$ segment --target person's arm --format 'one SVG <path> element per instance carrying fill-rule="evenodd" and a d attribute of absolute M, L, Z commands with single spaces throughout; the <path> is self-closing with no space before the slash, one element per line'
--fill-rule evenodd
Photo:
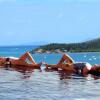
<path fill-rule="evenodd" d="M 59 65 L 65 62 L 66 60 L 66 63 L 71 64 L 75 63 L 74 62 L 74 61 L 68 54 L 64 54 L 58 64 Z"/>
<path fill-rule="evenodd" d="M 28 51 L 27 53 L 26 53 L 19 58 L 19 60 L 25 61 L 27 59 L 31 62 L 32 62 L 33 65 L 36 64 L 36 63 Z"/>
<path fill-rule="evenodd" d="M 56 64 L 54 65 L 52 64 L 51 66 L 50 64 L 46 64 L 46 63 L 43 64 L 46 66 L 46 69 L 48 69 L 48 68 L 61 68 L 61 69 L 66 69 L 67 70 L 67 68 L 69 69 L 71 69 L 68 65 L 67 68 L 66 68 L 66 64 L 64 64 L 64 61 L 66 61 L 67 62 L 67 64 L 71 65 L 70 64 L 73 64 L 74 63 L 74 60 L 68 55 L 67 54 L 64 54 L 58 64 Z M 73 68 L 72 68 L 73 69 Z"/>

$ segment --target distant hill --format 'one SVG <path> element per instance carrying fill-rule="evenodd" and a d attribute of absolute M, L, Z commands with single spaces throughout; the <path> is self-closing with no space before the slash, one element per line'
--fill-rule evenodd
<path fill-rule="evenodd" d="M 100 52 L 100 38 L 96 38 L 98 39 L 95 39 L 87 41 L 80 43 L 68 43 L 70 44 L 62 43 L 64 44 L 60 43 L 62 44 L 58 43 L 60 44 L 56 43 L 52 43 L 47 45 L 41 46 L 31 51 L 33 53 L 37 53 L 35 52 L 40 53 L 49 53 L 53 52 L 57 53 L 62 52 Z"/>

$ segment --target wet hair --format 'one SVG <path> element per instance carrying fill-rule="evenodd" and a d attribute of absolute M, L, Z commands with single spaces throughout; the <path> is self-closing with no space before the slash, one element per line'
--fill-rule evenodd
<path fill-rule="evenodd" d="M 10 58 L 6 58 L 6 61 L 10 61 Z"/>
<path fill-rule="evenodd" d="M 11 63 L 10 58 L 6 58 L 5 67 L 6 68 L 7 68 L 11 67 Z M 8 62 L 10 63 L 7 63 Z"/>
<path fill-rule="evenodd" d="M 87 73 L 90 74 L 97 76 L 100 76 L 100 68 L 95 69 L 97 70 L 91 70 Z"/>

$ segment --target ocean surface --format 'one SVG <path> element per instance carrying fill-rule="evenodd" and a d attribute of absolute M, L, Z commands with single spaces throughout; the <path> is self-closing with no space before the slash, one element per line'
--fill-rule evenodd
<path fill-rule="evenodd" d="M 42 66 L 42 71 L 36 70 L 36 69 L 30 72 L 25 72 L 27 73 L 16 71 L 18 70 L 8 70 L 1 68 L 0 71 L 0 100 L 90 100 L 100 100 L 100 79 L 95 80 L 92 78 L 91 78 L 87 80 L 84 78 L 80 76 L 71 76 L 61 75 L 63 74 L 56 71 L 51 72 L 47 72 L 44 70 L 44 66 Z M 34 48 L 36 47 L 32 46 L 24 46 L 20 47 L 16 46 L 18 47 L 0 47 L 0 56 L 11 57 L 19 57 L 23 54 L 28 51 L 30 51 Z M 92 65 L 96 64 L 100 64 L 100 53 L 93 52 L 95 53 L 89 52 L 91 53 L 69 53 L 70 56 L 77 62 L 88 62 L 92 64 Z M 50 64 L 56 64 L 60 59 L 62 55 L 60 54 L 32 54 L 33 57 L 37 63 L 44 61 Z"/>

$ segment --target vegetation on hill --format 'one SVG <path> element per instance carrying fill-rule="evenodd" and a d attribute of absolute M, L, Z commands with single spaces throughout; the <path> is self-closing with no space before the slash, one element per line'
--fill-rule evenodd
<path fill-rule="evenodd" d="M 99 38 L 97 39 L 96 39 L 84 42 L 80 43 L 76 43 L 64 44 L 52 43 L 47 45 L 41 46 L 31 51 L 33 53 L 49 53 L 53 52 L 57 53 L 62 52 L 100 52 L 100 38 Z"/>

